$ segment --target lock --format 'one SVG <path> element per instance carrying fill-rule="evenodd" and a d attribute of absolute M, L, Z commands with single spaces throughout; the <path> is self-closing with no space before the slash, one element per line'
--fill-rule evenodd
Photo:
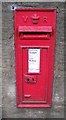
<path fill-rule="evenodd" d="M 25 75 L 25 82 L 28 83 L 36 83 L 37 81 L 37 77 L 34 75 Z"/>
<path fill-rule="evenodd" d="M 54 8 L 51 9 L 47 8 L 48 9 L 42 8 L 24 8 L 20 9 L 15 9 L 14 14 L 14 26 L 15 26 L 14 30 L 15 36 L 14 34 L 15 40 L 14 39 L 15 45 L 15 50 L 16 72 L 16 78 L 17 102 L 17 107 L 38 107 L 36 108 L 43 107 L 51 107 L 52 99 L 52 86 L 53 80 L 54 62 L 55 47 L 56 29 L 56 9 Z"/>

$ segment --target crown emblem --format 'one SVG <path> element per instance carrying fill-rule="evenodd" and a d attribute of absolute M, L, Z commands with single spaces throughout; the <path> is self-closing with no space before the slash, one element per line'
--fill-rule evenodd
<path fill-rule="evenodd" d="M 31 15 L 32 22 L 33 24 L 37 24 L 39 19 L 41 18 L 36 14 L 35 13 L 32 17 Z"/>

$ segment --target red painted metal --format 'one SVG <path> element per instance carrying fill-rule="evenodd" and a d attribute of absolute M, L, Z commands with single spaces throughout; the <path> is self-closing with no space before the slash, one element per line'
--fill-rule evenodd
<path fill-rule="evenodd" d="M 22 9 L 16 9 L 14 13 L 14 20 L 15 30 L 14 28 L 15 34 L 15 49 L 16 67 L 16 88 L 17 102 L 17 106 L 20 107 L 51 107 L 52 97 L 52 84 L 53 80 L 54 62 L 54 52 L 55 46 L 56 28 L 56 9 L 47 9 L 25 8 Z M 32 58 L 35 55 L 35 57 L 33 59 L 32 65 L 32 67 L 30 63 L 31 59 L 31 55 L 32 55 Z M 34 62 L 37 61 L 35 66 L 34 66 Z M 34 67 L 36 66 L 38 66 L 39 67 Z M 32 68 L 33 72 L 31 70 Z M 35 54 L 36 53 L 36 55 Z"/>
<path fill-rule="evenodd" d="M 52 27 L 50 26 L 19 26 L 19 30 L 17 31 L 22 32 L 40 32 L 40 31 L 44 33 L 45 32 L 52 32 Z"/>

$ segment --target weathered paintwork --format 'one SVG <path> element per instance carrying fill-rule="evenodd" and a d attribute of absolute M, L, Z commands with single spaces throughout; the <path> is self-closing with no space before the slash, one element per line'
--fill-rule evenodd
<path fill-rule="evenodd" d="M 17 106 L 20 107 L 51 107 L 52 97 L 52 84 L 53 80 L 54 62 L 54 50 L 55 46 L 56 28 L 56 9 L 44 9 L 26 8 L 24 9 L 16 9 L 14 13 L 14 23 L 15 27 L 14 32 L 15 30 L 15 49 L 16 67 L 16 83 L 17 101 Z M 34 65 L 35 69 L 31 66 L 30 62 L 32 59 L 32 64 Z M 36 54 L 38 57 L 35 56 L 35 57 L 36 58 L 32 57 Z M 35 54 L 34 53 L 36 51 L 37 51 Z M 32 50 L 33 53 L 31 53 Z M 37 68 L 35 67 L 36 65 L 37 67 Z M 36 64 L 33 63 L 35 62 Z M 31 56 L 32 54 L 33 56 Z M 30 70 L 31 68 L 32 70 Z M 33 70 L 33 72 L 31 71 Z"/>

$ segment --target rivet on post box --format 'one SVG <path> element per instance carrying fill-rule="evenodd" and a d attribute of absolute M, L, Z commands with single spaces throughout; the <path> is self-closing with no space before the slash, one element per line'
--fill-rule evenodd
<path fill-rule="evenodd" d="M 54 62 L 55 41 L 56 37 L 56 9 L 44 9 L 34 8 L 24 8 L 20 9 L 16 9 L 14 12 L 14 21 L 15 41 L 14 39 L 15 45 L 15 50 L 16 68 L 16 91 L 17 103 L 17 107 L 51 107 L 52 103 L 52 98 L 53 88 L 52 90 L 53 80 Z"/>

